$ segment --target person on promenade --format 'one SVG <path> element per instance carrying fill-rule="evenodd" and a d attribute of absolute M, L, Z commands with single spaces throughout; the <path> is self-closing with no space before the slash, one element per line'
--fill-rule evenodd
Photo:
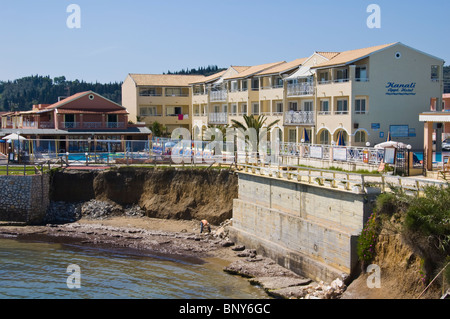
<path fill-rule="evenodd" d="M 200 231 L 200 233 L 202 233 L 205 226 L 208 230 L 208 232 L 211 232 L 211 228 L 209 223 L 208 221 L 204 219 L 205 220 L 201 220 Z"/>

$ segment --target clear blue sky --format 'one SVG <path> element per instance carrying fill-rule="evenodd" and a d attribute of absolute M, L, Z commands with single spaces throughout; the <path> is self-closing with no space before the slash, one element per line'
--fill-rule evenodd
<path fill-rule="evenodd" d="M 25 76 L 38 74 L 54 77 L 64 75 L 67 79 L 106 82 L 123 81 L 128 73 L 159 73 L 210 65 L 225 67 L 232 65 L 250 65 L 280 61 L 287 61 L 311 55 L 315 51 L 341 51 L 394 42 L 398 41 L 443 59 L 450 65 L 450 26 L 449 20 L 450 0 L 413 1 L 357 0 L 326 0 L 314 1 L 292 0 L 220 0 L 167 0 L 163 1 L 143 0 L 14 0 L 1 0 L 0 13 L 0 80 L 11 80 Z M 366 11 L 368 5 L 374 3 L 381 7 L 381 29 L 368 29 L 366 22 L 369 15 Z M 70 14 L 65 11 L 71 3 L 81 6 L 81 29 L 69 29 L 65 23 Z"/>

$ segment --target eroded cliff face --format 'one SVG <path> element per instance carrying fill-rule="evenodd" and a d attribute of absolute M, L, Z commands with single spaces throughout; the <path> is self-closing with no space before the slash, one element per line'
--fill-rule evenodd
<path fill-rule="evenodd" d="M 77 202 L 95 199 L 105 201 L 112 201 L 123 206 L 132 205 L 138 205 L 144 210 L 146 215 L 150 217 L 173 219 L 207 219 L 210 223 L 218 225 L 225 220 L 232 217 L 233 199 L 238 197 L 238 176 L 227 170 L 173 169 L 150 169 L 126 167 L 101 171 L 83 171 L 67 170 L 54 173 L 52 177 L 50 197 L 52 201 Z"/>

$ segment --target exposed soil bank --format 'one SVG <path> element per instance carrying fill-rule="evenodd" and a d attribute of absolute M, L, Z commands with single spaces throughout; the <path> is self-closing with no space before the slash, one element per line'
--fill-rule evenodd
<path fill-rule="evenodd" d="M 206 219 L 215 226 L 232 217 L 233 198 L 238 198 L 238 176 L 228 170 L 182 169 L 168 168 L 164 169 L 140 168 L 124 167 L 101 171 L 78 171 L 67 170 L 56 172 L 52 175 L 50 200 L 70 203 L 88 201 L 94 199 L 105 201 L 111 201 L 123 206 L 138 205 L 148 217 L 170 219 L 197 220 Z"/>

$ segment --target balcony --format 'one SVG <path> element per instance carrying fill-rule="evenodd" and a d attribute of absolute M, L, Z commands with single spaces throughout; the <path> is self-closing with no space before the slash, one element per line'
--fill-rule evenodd
<path fill-rule="evenodd" d="M 296 96 L 313 95 L 314 93 L 314 85 L 310 83 L 296 83 L 294 84 L 288 84 L 287 89 L 287 96 Z"/>
<path fill-rule="evenodd" d="M 121 122 L 108 122 L 110 123 L 106 123 L 106 127 L 110 129 L 117 128 L 123 128 L 125 127 L 125 123 Z"/>
<path fill-rule="evenodd" d="M 44 129 L 51 129 L 55 128 L 54 122 L 52 121 L 43 121 L 39 122 L 39 128 Z"/>
<path fill-rule="evenodd" d="M 210 113 L 208 116 L 208 122 L 211 124 L 227 124 L 228 122 L 228 117 L 227 113 Z"/>
<path fill-rule="evenodd" d="M 315 121 L 314 117 L 315 113 L 311 111 L 288 111 L 290 112 L 285 112 L 285 117 L 284 121 L 285 125 L 314 125 Z"/>
<path fill-rule="evenodd" d="M 227 91 L 225 90 L 221 90 L 217 91 L 211 91 L 210 94 L 210 101 L 226 101 L 227 99 Z"/>
<path fill-rule="evenodd" d="M 110 129 L 125 128 L 125 123 L 121 122 L 111 122 L 107 123 L 97 122 L 62 122 L 61 124 L 61 128 L 64 129 L 88 129 L 86 130 L 95 129 Z M 40 126 L 42 128 L 44 128 L 43 124 L 41 121 Z M 52 128 L 54 127 L 49 125 L 49 127 L 44 127 L 47 128 Z M 53 123 L 48 122 L 48 124 L 52 124 L 53 126 Z"/>
<path fill-rule="evenodd" d="M 78 122 L 62 122 L 61 125 L 63 129 L 71 129 L 80 128 L 80 123 Z"/>

